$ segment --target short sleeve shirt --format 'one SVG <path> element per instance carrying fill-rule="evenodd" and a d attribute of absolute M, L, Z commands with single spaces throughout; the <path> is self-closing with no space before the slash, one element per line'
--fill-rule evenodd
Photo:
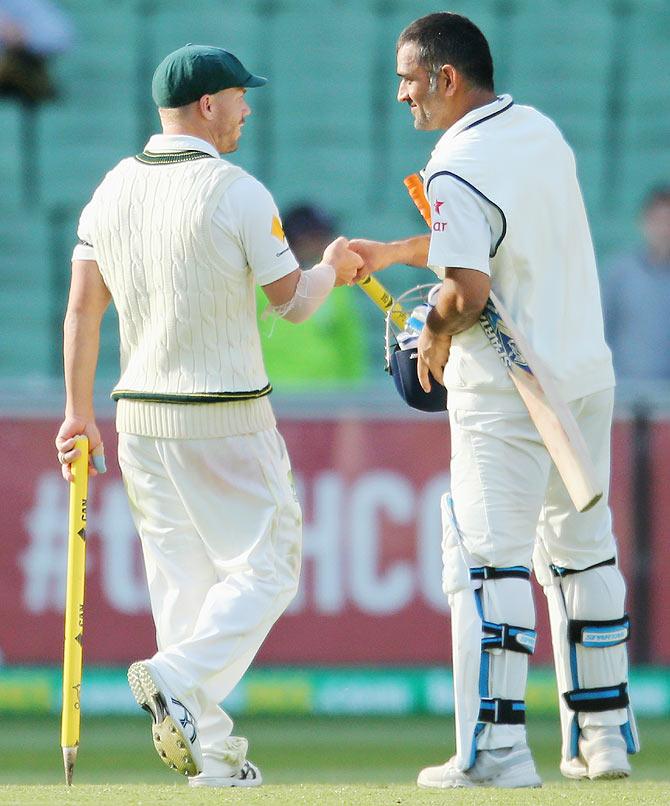
<path fill-rule="evenodd" d="M 497 209 L 462 181 L 448 174 L 437 174 L 429 181 L 428 194 L 431 210 L 432 229 L 427 264 L 440 278 L 444 278 L 446 268 L 462 268 L 478 270 L 490 276 L 489 259 L 494 253 L 502 232 L 502 219 Z"/>

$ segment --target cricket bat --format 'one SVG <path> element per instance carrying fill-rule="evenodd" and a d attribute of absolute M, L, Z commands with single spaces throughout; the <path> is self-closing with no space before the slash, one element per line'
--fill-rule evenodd
<path fill-rule="evenodd" d="M 385 313 L 390 312 L 390 316 L 394 323 L 401 329 L 403 329 L 408 319 L 408 314 L 404 311 L 402 307 L 379 281 L 370 274 L 367 277 L 359 281 L 358 285 L 379 308 Z"/>
<path fill-rule="evenodd" d="M 603 494 L 586 442 L 572 413 L 560 394 L 553 378 L 514 323 L 501 301 L 492 291 L 480 319 L 480 325 L 504 365 L 553 461 L 577 510 L 581 512 L 587 511 L 599 501 Z M 421 177 L 414 173 L 404 180 L 409 193 L 427 224 L 431 225 L 430 206 L 424 192 Z"/>

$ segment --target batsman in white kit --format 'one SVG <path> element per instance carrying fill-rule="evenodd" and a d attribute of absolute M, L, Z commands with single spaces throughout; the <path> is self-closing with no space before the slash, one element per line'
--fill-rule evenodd
<path fill-rule="evenodd" d="M 531 787 L 541 785 L 527 740 L 525 697 L 528 661 L 536 642 L 534 606 L 530 582 L 531 569 L 543 587 L 548 604 L 559 694 L 562 737 L 561 772 L 569 778 L 612 779 L 630 774 L 629 756 L 639 747 L 628 691 L 627 642 L 630 627 L 608 503 L 614 379 L 610 352 L 604 340 L 600 296 L 594 253 L 572 152 L 554 123 L 536 110 L 494 93 L 493 66 L 487 40 L 471 21 L 456 14 L 436 13 L 416 20 L 401 33 L 397 46 L 398 100 L 409 105 L 417 129 L 444 130 L 422 175 L 431 210 L 432 234 L 389 243 L 353 239 L 349 244 L 367 261 L 363 274 L 396 263 L 431 267 L 443 281 L 418 341 L 417 373 L 424 391 L 430 389 L 430 375 L 447 388 L 452 445 L 451 491 L 442 498 L 444 588 L 451 606 L 457 754 L 443 765 L 422 769 L 417 781 L 421 787 Z M 550 371 L 586 442 L 602 497 L 586 511 L 578 512 L 507 372 L 478 321 L 492 291 L 504 305 L 535 354 Z"/>
<path fill-rule="evenodd" d="M 152 658 L 132 664 L 127 675 L 136 701 L 152 715 L 152 737 L 159 756 L 170 767 L 188 776 L 191 786 L 254 786 L 262 783 L 259 769 L 247 759 L 247 739 L 231 736 L 233 723 L 220 705 L 242 677 L 267 634 L 297 591 L 301 551 L 301 514 L 292 481 L 289 460 L 269 402 L 270 385 L 263 364 L 255 310 L 255 284 L 262 285 L 274 313 L 293 322 L 305 321 L 337 285 L 351 282 L 363 262 L 340 237 L 326 248 L 322 262 L 302 272 L 284 236 L 276 205 L 263 184 L 218 155 L 235 150 L 249 109 L 246 88 L 263 86 L 267 79 L 251 74 L 233 54 L 218 48 L 190 44 L 168 55 L 154 73 L 152 90 L 163 128 L 137 156 L 122 160 L 102 181 L 80 218 L 65 329 L 66 416 L 56 441 L 65 477 L 75 455 L 73 435 L 87 433 L 93 450 L 101 450 L 92 397 L 101 317 L 112 299 L 119 314 L 122 375 L 111 396 L 117 401 L 120 465 L 144 556 L 159 651 Z"/>

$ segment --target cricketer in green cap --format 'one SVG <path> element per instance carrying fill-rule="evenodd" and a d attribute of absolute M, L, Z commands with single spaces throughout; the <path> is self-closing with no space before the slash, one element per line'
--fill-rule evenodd
<path fill-rule="evenodd" d="M 176 108 L 188 105 L 200 99 L 203 95 L 214 94 L 222 90 L 237 87 L 259 87 L 266 83 L 268 79 L 250 73 L 233 54 L 221 48 L 210 46 L 188 44 L 171 53 L 157 66 L 152 82 L 152 98 L 159 108 Z"/>

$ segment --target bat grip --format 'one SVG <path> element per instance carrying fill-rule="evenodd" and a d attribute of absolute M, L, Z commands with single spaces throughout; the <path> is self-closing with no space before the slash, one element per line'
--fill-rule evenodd
<path fill-rule="evenodd" d="M 404 179 L 404 183 L 411 198 L 424 219 L 429 228 L 431 228 L 431 212 L 430 205 L 424 191 L 423 183 L 419 174 L 414 173 L 409 175 Z"/>

